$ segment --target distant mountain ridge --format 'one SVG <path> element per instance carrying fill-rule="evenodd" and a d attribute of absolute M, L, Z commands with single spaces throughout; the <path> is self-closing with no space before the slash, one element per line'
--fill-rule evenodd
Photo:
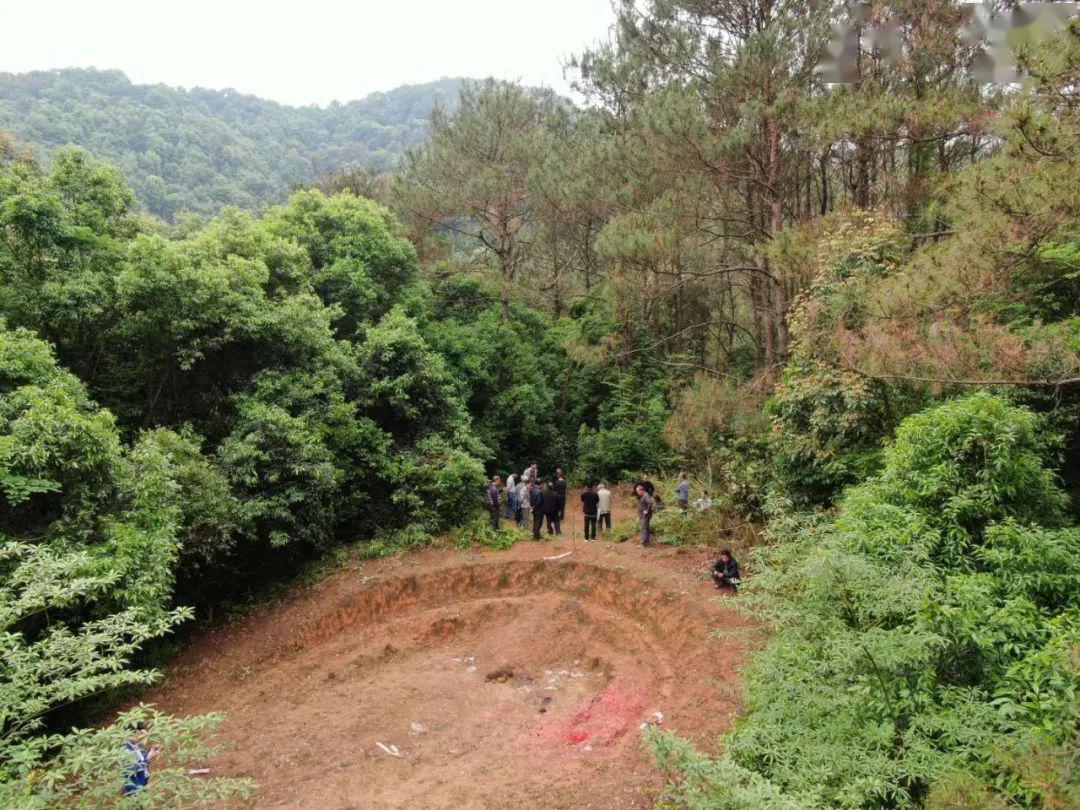
<path fill-rule="evenodd" d="M 453 109 L 465 78 L 446 78 L 419 85 L 408 85 L 345 103 L 335 102 L 326 107 L 293 107 L 230 90 L 183 89 L 162 85 L 135 85 L 120 70 L 62 69 L 18 74 L 0 73 L 0 132 L 10 132 L 19 143 L 36 148 L 43 159 L 60 146 L 77 145 L 121 169 L 146 209 L 167 220 L 186 210 L 210 215 L 229 205 L 255 210 L 285 198 L 291 185 L 308 184 L 339 170 L 362 165 L 391 168 L 407 148 L 421 142 L 427 135 L 430 110 L 436 104 Z"/>

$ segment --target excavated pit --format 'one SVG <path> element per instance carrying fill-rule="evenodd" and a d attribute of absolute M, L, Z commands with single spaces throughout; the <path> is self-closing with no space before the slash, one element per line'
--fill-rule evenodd
<path fill-rule="evenodd" d="M 650 807 L 660 780 L 641 744 L 640 724 L 655 721 L 710 748 L 737 708 L 737 670 L 742 655 L 735 640 L 715 637 L 719 609 L 700 583 L 584 558 L 485 561 L 364 580 L 340 576 L 333 586 L 315 592 L 295 616 L 286 605 L 231 629 L 184 656 L 157 700 L 169 710 L 226 712 L 220 739 L 228 748 L 213 764 L 215 772 L 249 776 L 262 785 L 252 805 L 333 808 Z"/>

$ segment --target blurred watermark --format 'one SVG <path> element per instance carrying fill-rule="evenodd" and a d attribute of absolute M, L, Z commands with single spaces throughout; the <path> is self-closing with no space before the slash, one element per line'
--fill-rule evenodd
<path fill-rule="evenodd" d="M 987 3 L 970 3 L 963 6 L 959 34 L 961 41 L 979 49 L 973 60 L 972 77 L 983 83 L 1007 84 L 1021 80 L 1015 59 L 1017 49 L 1024 45 L 1038 43 L 1065 27 L 1069 19 L 1077 14 L 1080 2 L 1039 2 L 1021 4 L 1010 10 L 996 11 Z M 851 22 L 845 27 L 837 27 L 827 47 L 819 71 L 824 82 L 840 84 L 857 82 L 858 78 L 858 61 L 860 53 L 875 52 L 888 63 L 900 64 L 904 48 L 903 31 L 896 21 L 871 21 L 871 4 L 859 3 L 851 6 Z"/>

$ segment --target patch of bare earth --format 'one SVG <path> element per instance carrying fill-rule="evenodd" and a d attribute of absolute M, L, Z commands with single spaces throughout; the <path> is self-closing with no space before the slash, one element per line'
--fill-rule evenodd
<path fill-rule="evenodd" d="M 640 725 L 653 719 L 711 751 L 738 708 L 738 684 L 743 655 L 741 636 L 715 636 L 715 628 L 747 626 L 704 576 L 710 556 L 705 549 L 642 549 L 634 544 L 577 543 L 573 554 L 557 560 L 543 559 L 575 548 L 569 536 L 557 542 L 521 543 L 509 552 L 468 553 L 434 550 L 366 564 L 360 571 L 345 571 L 299 593 L 294 600 L 201 637 L 170 668 L 168 679 L 148 698 L 172 713 L 225 712 L 219 736 L 227 750 L 211 764 L 213 773 L 252 777 L 261 786 L 251 806 L 334 808 L 649 808 L 661 780 L 641 741 Z"/>

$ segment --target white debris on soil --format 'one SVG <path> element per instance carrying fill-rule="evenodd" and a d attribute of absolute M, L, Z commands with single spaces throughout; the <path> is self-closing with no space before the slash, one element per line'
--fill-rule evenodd
<path fill-rule="evenodd" d="M 643 731 L 651 725 L 658 725 L 664 722 L 665 717 L 662 711 L 656 710 L 650 716 L 647 721 L 641 723 L 640 728 Z"/>
<path fill-rule="evenodd" d="M 383 751 L 388 754 L 395 757 L 400 758 L 404 757 L 404 754 L 400 751 L 396 745 L 386 745 L 381 742 L 376 741 L 376 745 Z"/>
<path fill-rule="evenodd" d="M 425 733 L 428 729 L 423 723 L 417 722 L 412 722 L 410 725 L 410 729 L 412 733 L 417 734 L 421 734 Z"/>

